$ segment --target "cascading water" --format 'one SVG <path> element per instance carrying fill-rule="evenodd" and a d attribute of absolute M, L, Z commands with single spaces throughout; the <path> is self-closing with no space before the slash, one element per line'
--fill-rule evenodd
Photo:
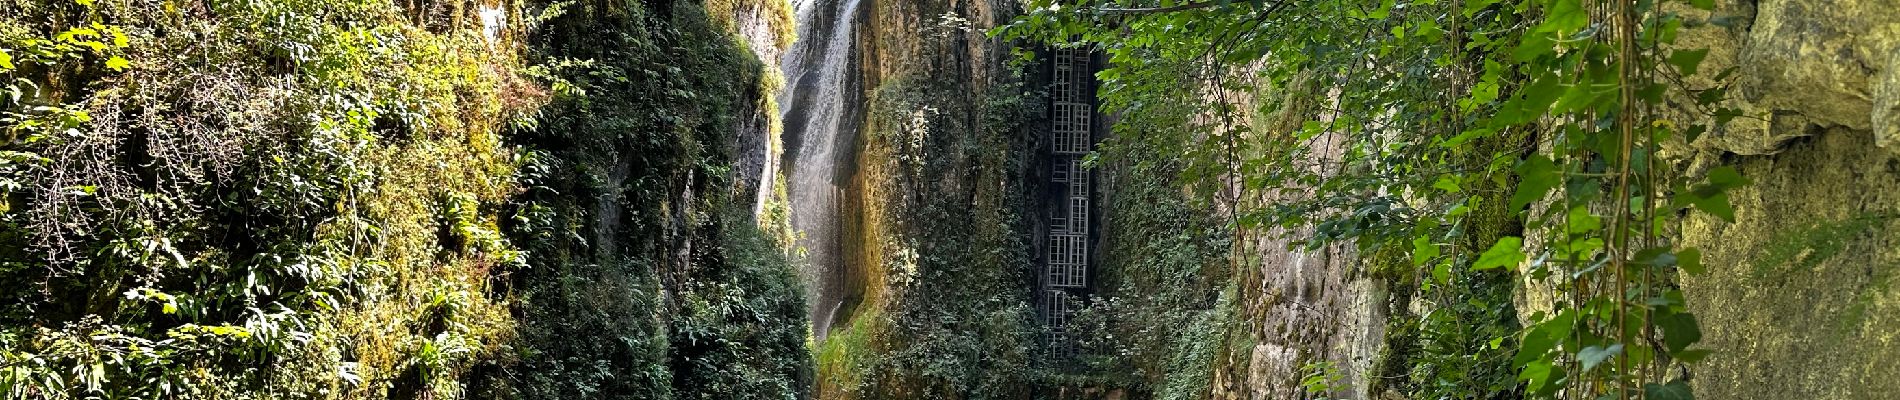
<path fill-rule="evenodd" d="M 794 5 L 799 22 L 798 38 L 783 59 L 781 67 L 789 81 L 780 103 L 785 105 L 783 118 L 788 147 L 794 152 L 789 164 L 788 192 L 792 209 L 791 224 L 805 235 L 798 243 L 807 250 L 807 264 L 799 271 L 807 286 L 807 306 L 817 341 L 824 339 L 843 299 L 844 272 L 841 238 L 840 197 L 851 161 L 850 156 L 861 112 L 858 86 L 853 73 L 855 46 L 853 26 L 859 0 L 795 0 Z"/>

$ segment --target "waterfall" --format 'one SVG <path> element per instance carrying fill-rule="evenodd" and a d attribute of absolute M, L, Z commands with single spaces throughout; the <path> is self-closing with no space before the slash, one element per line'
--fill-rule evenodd
<path fill-rule="evenodd" d="M 859 86 L 854 73 L 855 41 L 853 27 L 859 0 L 795 0 L 794 5 L 798 21 L 798 38 L 783 58 L 781 66 L 788 80 L 787 90 L 781 94 L 786 142 L 793 155 L 787 167 L 789 171 L 788 193 L 792 212 L 790 224 L 805 235 L 797 243 L 808 251 L 807 264 L 801 267 L 800 274 L 806 285 L 807 307 L 816 339 L 822 342 L 843 299 L 845 269 L 842 255 L 840 206 L 843 184 L 849 177 L 852 149 L 862 112 Z"/>

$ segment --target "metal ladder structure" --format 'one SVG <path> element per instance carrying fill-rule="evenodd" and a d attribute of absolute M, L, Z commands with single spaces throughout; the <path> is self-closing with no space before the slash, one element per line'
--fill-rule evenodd
<path fill-rule="evenodd" d="M 1052 191 L 1061 193 L 1054 197 L 1046 239 L 1044 261 L 1040 275 L 1041 315 L 1050 335 L 1046 338 L 1053 358 L 1070 358 L 1075 351 L 1068 325 L 1081 292 L 1089 286 L 1091 239 L 1090 231 L 1092 182 L 1090 172 L 1083 165 L 1083 158 L 1092 150 L 1094 113 L 1090 98 L 1090 53 L 1084 48 L 1058 48 L 1051 51 L 1053 68 L 1051 97 L 1052 133 L 1050 174 Z"/>

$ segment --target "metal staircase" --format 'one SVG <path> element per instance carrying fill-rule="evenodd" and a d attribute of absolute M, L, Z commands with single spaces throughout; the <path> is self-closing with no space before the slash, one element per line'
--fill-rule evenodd
<path fill-rule="evenodd" d="M 1082 158 L 1092 150 L 1094 113 L 1090 100 L 1091 56 L 1085 49 L 1059 48 L 1052 50 L 1053 77 L 1051 96 L 1052 128 L 1050 177 L 1049 190 L 1058 194 L 1053 197 L 1041 274 L 1040 314 L 1048 330 L 1051 358 L 1070 358 L 1075 351 L 1068 325 L 1081 294 L 1089 285 L 1091 238 L 1090 233 L 1092 181 L 1090 172 L 1084 167 Z"/>

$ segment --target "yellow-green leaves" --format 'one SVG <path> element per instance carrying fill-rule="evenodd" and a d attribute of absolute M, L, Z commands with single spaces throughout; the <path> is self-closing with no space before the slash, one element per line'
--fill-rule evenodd
<path fill-rule="evenodd" d="M 5 49 L 0 49 L 0 70 L 11 70 L 16 68 L 12 62 L 12 57 Z"/>
<path fill-rule="evenodd" d="M 130 66 L 129 61 L 119 56 L 115 55 L 108 59 L 105 65 L 108 69 L 115 71 L 122 71 Z"/>
<path fill-rule="evenodd" d="M 1499 239 L 1490 249 L 1484 252 L 1471 268 L 1475 270 L 1487 270 L 1502 267 L 1513 270 L 1527 258 L 1522 251 L 1522 238 L 1514 236 L 1508 236 Z"/>
<path fill-rule="evenodd" d="M 1586 10 L 1582 7 L 1581 0 L 1553 0 L 1548 6 L 1547 19 L 1539 26 L 1538 31 L 1551 33 L 1566 34 L 1580 31 L 1589 24 L 1589 16 Z"/>

